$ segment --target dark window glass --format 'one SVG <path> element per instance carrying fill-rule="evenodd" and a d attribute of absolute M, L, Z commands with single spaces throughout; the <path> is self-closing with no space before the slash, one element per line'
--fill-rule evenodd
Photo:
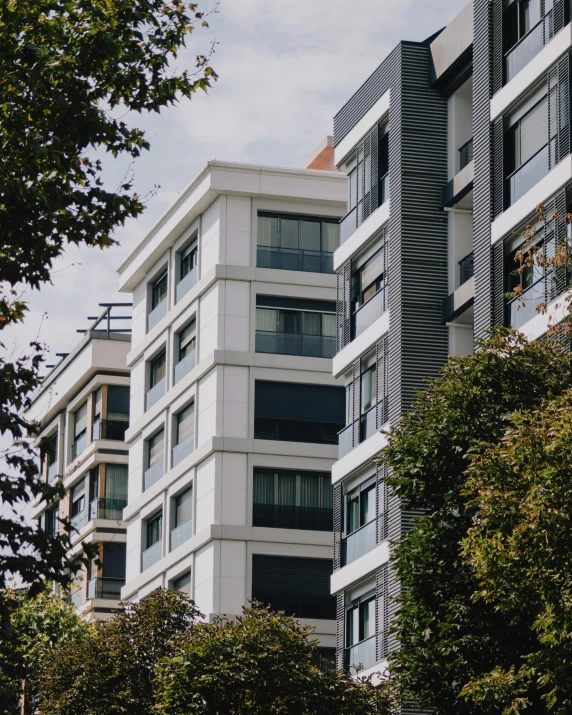
<path fill-rule="evenodd" d="M 355 606 L 348 609 L 346 613 L 346 647 L 350 647 L 367 639 L 375 635 L 375 597 L 363 600 Z"/>
<path fill-rule="evenodd" d="M 152 388 L 165 378 L 166 362 L 166 352 L 162 351 L 158 356 L 151 361 L 150 370 L 150 388 Z"/>
<path fill-rule="evenodd" d="M 148 455 L 149 467 L 150 467 L 161 459 L 163 458 L 164 442 L 164 430 L 160 430 L 157 434 L 150 438 L 148 442 Z"/>
<path fill-rule="evenodd" d="M 188 571 L 173 581 L 173 589 L 180 590 L 190 595 L 191 591 L 191 571 Z"/>
<path fill-rule="evenodd" d="M 46 533 L 50 536 L 54 536 L 57 532 L 58 528 L 58 506 L 55 506 L 45 512 L 45 529 Z"/>
<path fill-rule="evenodd" d="M 126 570 L 126 543 L 104 543 L 103 546 L 102 572 L 103 578 L 108 578 L 112 579 L 125 580 Z"/>
<path fill-rule="evenodd" d="M 167 295 L 168 281 L 168 274 L 166 270 L 152 285 L 152 303 L 151 307 L 153 311 L 164 299 L 165 299 Z"/>
<path fill-rule="evenodd" d="M 175 505 L 174 514 L 175 528 L 178 527 L 192 519 L 192 488 L 189 488 L 175 498 Z"/>
<path fill-rule="evenodd" d="M 196 347 L 196 321 L 192 320 L 179 334 L 179 363 L 185 357 L 193 352 Z"/>
<path fill-rule="evenodd" d="M 176 418 L 176 444 L 179 444 L 189 437 L 194 433 L 194 402 L 178 414 Z"/>
<path fill-rule="evenodd" d="M 193 243 L 181 253 L 180 280 L 181 280 L 194 269 L 197 265 L 198 251 L 196 243 Z"/>
<path fill-rule="evenodd" d="M 85 478 L 72 488 L 72 507 L 71 512 L 72 518 L 85 510 Z"/>
<path fill-rule="evenodd" d="M 348 535 L 359 529 L 375 519 L 376 513 L 376 505 L 375 482 L 369 482 L 348 494 L 346 504 L 346 532 Z"/>
<path fill-rule="evenodd" d="M 85 433 L 87 428 L 87 401 L 74 413 L 74 436 L 75 440 Z"/>
<path fill-rule="evenodd" d="M 158 542 L 162 540 L 162 513 L 161 513 L 147 521 L 147 548 L 149 548 Z"/>

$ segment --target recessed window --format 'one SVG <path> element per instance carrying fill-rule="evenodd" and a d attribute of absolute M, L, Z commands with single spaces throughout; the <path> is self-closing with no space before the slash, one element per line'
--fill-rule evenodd
<path fill-rule="evenodd" d="M 168 273 L 166 269 L 150 286 L 150 311 L 147 320 L 147 328 L 149 332 L 161 319 L 167 312 Z"/>
<path fill-rule="evenodd" d="M 72 459 L 74 459 L 83 452 L 87 445 L 87 401 L 75 412 L 73 417 L 74 423 L 74 441 L 72 447 Z"/>
<path fill-rule="evenodd" d="M 377 543 L 377 489 L 375 477 L 354 489 L 345 496 L 344 521 L 344 536 L 342 540 L 342 566 L 351 563 L 375 548 Z M 384 512 L 384 505 L 380 504 L 379 509 Z M 382 490 L 379 495 L 384 495 Z"/>
<path fill-rule="evenodd" d="M 56 536 L 58 529 L 58 505 L 46 510 L 44 517 L 44 530 L 48 536 Z"/>
<path fill-rule="evenodd" d="M 147 460 L 148 466 L 144 475 L 144 489 L 146 490 L 162 477 L 164 473 L 164 430 L 160 430 L 147 441 Z"/>
<path fill-rule="evenodd" d="M 150 409 L 165 393 L 166 387 L 166 351 L 164 349 L 149 363 L 149 389 L 146 394 L 146 410 Z"/>
<path fill-rule="evenodd" d="M 147 547 L 142 554 L 142 570 L 145 570 L 161 559 L 162 555 L 162 543 L 163 515 L 161 512 L 146 521 L 146 543 Z"/>
<path fill-rule="evenodd" d="M 173 587 L 175 590 L 179 590 L 185 593 L 190 596 L 191 594 L 191 571 L 189 570 L 173 581 Z"/>
<path fill-rule="evenodd" d="M 71 522 L 73 527 L 77 530 L 81 529 L 87 522 L 86 503 L 86 481 L 84 477 L 71 489 Z"/>
<path fill-rule="evenodd" d="M 47 465 L 47 479 L 49 483 L 53 482 L 56 479 L 58 470 L 58 434 L 57 432 L 47 439 L 44 448 L 44 458 Z"/>
<path fill-rule="evenodd" d="M 350 668 L 360 666 L 368 668 L 376 664 L 376 637 L 375 615 L 376 611 L 375 598 L 374 594 L 368 594 L 347 609 L 346 614 L 346 667 Z"/>
<path fill-rule="evenodd" d="M 173 550 L 192 537 L 192 486 L 184 491 L 174 499 L 173 510 L 173 525 L 170 535 L 170 550 Z"/>
<path fill-rule="evenodd" d="M 173 466 L 175 466 L 194 450 L 194 403 L 193 403 L 177 414 L 175 418 L 175 444 L 172 456 Z"/>
<path fill-rule="evenodd" d="M 198 248 L 196 239 L 179 254 L 179 278 L 176 287 L 176 299 L 177 303 L 196 283 L 198 278 Z"/>
<path fill-rule="evenodd" d="M 176 384 L 187 374 L 192 370 L 196 363 L 196 322 L 194 319 L 178 333 L 176 337 L 177 346 L 177 360 L 174 371 L 174 382 Z"/>

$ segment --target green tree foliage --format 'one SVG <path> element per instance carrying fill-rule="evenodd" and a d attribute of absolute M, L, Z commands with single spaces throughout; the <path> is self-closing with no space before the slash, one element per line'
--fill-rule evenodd
<path fill-rule="evenodd" d="M 520 621 L 523 608 L 529 619 L 535 637 L 530 650 L 511 663 L 499 663 L 495 669 L 474 679 L 465 687 L 464 694 L 468 700 L 510 715 L 524 711 L 548 711 L 561 715 L 572 712 L 572 390 L 534 409 L 512 414 L 504 435 L 498 443 L 477 445 L 472 452 L 465 492 L 469 499 L 468 507 L 478 515 L 463 542 L 463 556 L 476 575 L 479 599 L 497 609 L 509 623 Z"/>
<path fill-rule="evenodd" d="M 111 620 L 99 625 L 87 638 L 58 649 L 34 684 L 39 700 L 39 713 L 46 715 L 145 715 L 154 711 L 155 698 L 154 675 L 158 662 L 171 652 L 172 641 L 175 636 L 192 630 L 200 614 L 186 595 L 179 591 L 158 590 L 141 603 L 129 604 Z"/>
<path fill-rule="evenodd" d="M 395 712 L 390 682 L 375 687 L 369 680 L 354 680 L 349 675 L 322 671 L 314 664 L 315 642 L 311 642 L 312 628 L 301 625 L 291 618 L 256 604 L 236 620 L 214 624 L 201 623 L 177 642 L 177 654 L 161 663 L 158 674 L 157 712 L 167 715 L 224 715 L 229 712 L 238 715 L 385 715 Z"/>
<path fill-rule="evenodd" d="M 150 144 L 142 131 L 128 122 L 137 113 L 155 112 L 208 86 L 217 77 L 206 56 L 199 56 L 191 69 L 176 68 L 174 64 L 192 31 L 207 23 L 196 3 L 181 0 L 6 0 L 0 3 L 0 297 L 0 330 L 23 321 L 27 308 L 21 297 L 21 288 L 37 289 L 50 280 L 51 265 L 70 243 L 105 248 L 114 244 L 113 231 L 131 217 L 136 217 L 145 209 L 129 178 L 115 190 L 105 187 L 101 155 L 135 160 Z M 37 497 L 51 499 L 61 494 L 60 488 L 43 484 L 38 477 L 35 455 L 22 438 L 34 429 L 23 417 L 32 390 L 38 386 L 38 370 L 42 360 L 41 345 L 31 344 L 29 354 L 15 359 L 0 342 L 0 433 L 15 439 L 15 447 L 3 455 L 8 468 L 0 476 L 0 501 L 9 506 L 20 506 Z M 69 542 L 65 534 L 51 538 L 20 521 L 0 515 L 0 589 L 6 586 L 6 573 L 19 573 L 34 592 L 45 581 L 67 581 L 62 565 Z"/>
<path fill-rule="evenodd" d="M 408 508 L 426 511 L 397 548 L 395 566 L 403 585 L 400 619 L 396 629 L 401 646 L 392 665 L 406 695 L 441 714 L 472 715 L 503 712 L 502 704 L 490 703 L 484 710 L 474 691 L 463 691 L 476 697 L 459 698 L 465 685 L 485 682 L 489 674 L 518 672 L 531 653 L 538 651 L 539 633 L 536 623 L 539 613 L 534 598 L 527 598 L 526 590 L 508 613 L 496 600 L 482 598 L 483 586 L 472 563 L 467 563 L 462 543 L 479 518 L 481 492 L 466 491 L 477 473 L 486 485 L 490 475 L 474 463 L 489 445 L 497 446 L 513 422 L 512 413 L 539 408 L 545 400 L 556 398 L 572 386 L 572 356 L 552 340 L 530 343 L 517 334 L 499 328 L 485 341 L 481 341 L 474 356 L 450 360 L 439 379 L 431 382 L 391 436 L 386 460 L 393 471 L 391 483 Z M 546 712 L 539 682 L 528 691 L 534 712 Z M 519 579 L 516 566 L 513 572 L 515 582 Z"/>

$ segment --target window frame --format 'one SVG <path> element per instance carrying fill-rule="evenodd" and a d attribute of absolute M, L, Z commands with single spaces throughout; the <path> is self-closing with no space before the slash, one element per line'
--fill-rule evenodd
<path fill-rule="evenodd" d="M 154 310 L 166 300 L 168 296 L 168 267 L 165 267 L 160 273 L 158 277 L 151 282 L 150 313 Z M 165 286 L 164 293 L 157 293 L 157 292 L 164 280 Z"/>

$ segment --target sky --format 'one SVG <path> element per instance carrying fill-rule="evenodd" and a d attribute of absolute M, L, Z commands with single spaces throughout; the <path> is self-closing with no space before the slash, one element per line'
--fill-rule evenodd
<path fill-rule="evenodd" d="M 114 235 L 121 245 L 105 250 L 70 247 L 54 265 L 52 284 L 24 295 L 30 309 L 26 323 L 5 336 L 17 352 L 24 351 L 27 344 L 37 337 L 48 346 L 52 363 L 56 352 L 69 352 L 80 338 L 75 330 L 87 327 L 87 316 L 99 314 L 99 302 L 130 299 L 117 293 L 117 267 L 209 159 L 299 167 L 326 135 L 331 134 L 334 115 L 401 39 L 424 40 L 446 25 L 464 6 L 468 0 L 287 0 L 222 0 L 209 20 L 210 29 L 197 31 L 189 40 L 187 52 L 178 58 L 177 66 L 192 66 L 194 55 L 208 51 L 210 42 L 217 40 L 216 50 L 211 63 L 221 78 L 207 95 L 202 94 L 158 114 L 133 117 L 133 124 L 144 130 L 153 147 L 134 166 L 135 188 L 141 196 L 154 190 L 143 216 L 130 222 Z M 124 174 L 124 165 L 105 162 L 107 185 L 116 185 Z M 198 0 L 201 10 L 214 9 L 214 0 Z"/>

